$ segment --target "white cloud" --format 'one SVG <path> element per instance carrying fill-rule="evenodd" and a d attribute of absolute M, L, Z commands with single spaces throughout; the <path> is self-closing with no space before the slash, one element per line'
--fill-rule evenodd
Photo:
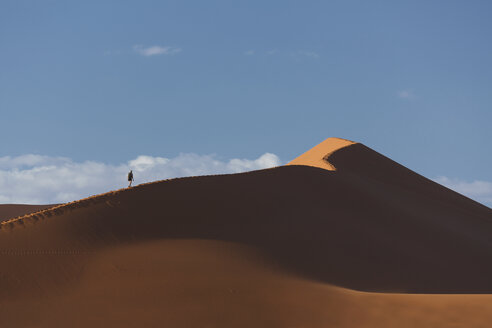
<path fill-rule="evenodd" d="M 67 158 L 36 155 L 26 155 L 14 157 L 0 157 L 0 203 L 10 203 L 43 204 L 67 202 L 127 186 L 126 175 L 130 168 L 134 171 L 136 184 L 176 177 L 216 174 L 235 173 L 272 167 L 282 165 L 279 159 L 275 154 L 267 153 L 256 159 L 232 159 L 228 161 L 222 161 L 211 155 L 183 154 L 173 158 L 168 158 L 148 156 L 140 156 L 123 164 L 113 165 L 93 161 L 75 162 Z"/>
<path fill-rule="evenodd" d="M 251 56 L 255 54 L 255 51 L 253 50 L 247 50 L 249 51 L 245 51 L 244 54 L 248 56 Z"/>
<path fill-rule="evenodd" d="M 402 99 L 414 99 L 415 97 L 415 95 L 413 91 L 411 90 L 401 90 L 397 92 L 397 96 Z"/>
<path fill-rule="evenodd" d="M 33 167 L 41 164 L 48 165 L 55 165 L 70 162 L 70 159 L 62 157 L 52 157 L 39 155 L 27 154 L 28 155 L 23 155 L 15 157 L 6 156 L 4 157 L 0 157 L 0 170 L 27 167 Z"/>
<path fill-rule="evenodd" d="M 476 180 L 470 182 L 458 179 L 454 179 L 443 176 L 440 176 L 433 180 L 451 189 L 468 197 L 486 205 L 492 208 L 492 182 L 482 181 Z"/>
<path fill-rule="evenodd" d="M 178 47 L 166 46 L 165 47 L 159 46 L 154 46 L 146 47 L 146 48 L 141 45 L 137 45 L 133 46 L 134 51 L 135 51 L 141 55 L 145 56 L 164 55 L 173 55 L 178 53 L 182 51 L 182 49 Z"/>

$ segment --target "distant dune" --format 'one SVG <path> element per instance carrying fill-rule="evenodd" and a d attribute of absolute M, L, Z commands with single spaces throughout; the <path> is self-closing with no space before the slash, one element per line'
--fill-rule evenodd
<path fill-rule="evenodd" d="M 423 177 L 361 144 L 331 137 L 285 166 L 239 174 L 172 179 L 107 193 L 2 222 L 0 230 L 0 327 L 373 327 L 489 327 L 492 317 L 492 224 L 492 210 Z"/>

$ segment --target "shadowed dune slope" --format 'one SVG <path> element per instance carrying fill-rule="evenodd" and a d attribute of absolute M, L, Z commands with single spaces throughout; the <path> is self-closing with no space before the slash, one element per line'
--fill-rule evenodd
<path fill-rule="evenodd" d="M 0 226 L 0 318 L 11 326 L 32 324 L 29 320 L 46 324 L 75 321 L 81 326 L 104 322 L 122 326 L 138 325 L 132 319 L 150 327 L 165 323 L 177 327 L 193 325 L 191 313 L 196 314 L 196 323 L 213 326 L 283 326 L 287 323 L 316 327 L 347 327 L 362 323 L 368 327 L 391 326 L 403 320 L 416 324 L 455 322 L 457 313 L 473 313 L 474 317 L 464 318 L 468 326 L 478 327 L 491 319 L 492 296 L 441 295 L 389 295 L 354 292 L 343 288 L 382 293 L 492 293 L 492 210 L 433 182 L 407 169 L 361 144 L 353 143 L 336 149 L 324 158 L 335 170 L 303 165 L 302 160 L 293 165 L 239 174 L 172 179 L 108 193 L 4 222 Z M 51 307 L 58 307 L 62 315 L 54 317 L 48 312 Z M 27 308 L 31 316 L 18 317 Z M 450 307 L 459 312 L 448 313 Z"/>
<path fill-rule="evenodd" d="M 31 213 L 36 212 L 55 206 L 56 205 L 35 205 L 15 204 L 0 204 L 0 221 L 6 220 L 11 218 L 20 216 Z"/>

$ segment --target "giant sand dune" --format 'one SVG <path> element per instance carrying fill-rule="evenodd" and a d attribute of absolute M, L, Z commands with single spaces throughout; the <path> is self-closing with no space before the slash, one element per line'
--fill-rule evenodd
<path fill-rule="evenodd" d="M 239 174 L 182 178 L 144 184 L 45 209 L 0 223 L 0 327 L 417 327 L 489 327 L 492 320 L 492 221 L 492 210 L 423 177 L 361 144 L 331 137 L 285 166 Z"/>

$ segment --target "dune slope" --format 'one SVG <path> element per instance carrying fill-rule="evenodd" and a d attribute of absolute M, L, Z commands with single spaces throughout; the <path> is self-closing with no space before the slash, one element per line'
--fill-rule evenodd
<path fill-rule="evenodd" d="M 489 321 L 492 297 L 488 295 L 409 295 L 405 293 L 492 293 L 492 210 L 420 176 L 361 144 L 334 141 L 343 147 L 325 142 L 327 167 L 304 164 L 302 159 L 288 166 L 240 174 L 186 178 L 158 182 L 97 196 L 4 222 L 0 226 L 0 320 L 12 327 L 36 323 L 45 326 L 70 322 L 80 326 L 175 326 L 275 326 L 348 327 L 361 324 L 368 327 L 391 326 L 400 321 L 427 326 L 459 321 L 477 327 Z"/>

